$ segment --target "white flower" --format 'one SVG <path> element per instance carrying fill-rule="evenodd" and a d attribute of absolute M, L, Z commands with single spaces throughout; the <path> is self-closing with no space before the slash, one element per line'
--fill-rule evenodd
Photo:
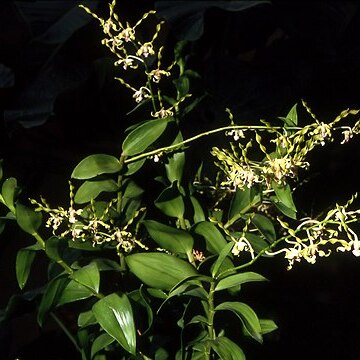
<path fill-rule="evenodd" d="M 227 136 L 232 136 L 234 140 L 234 141 L 238 141 L 241 138 L 245 138 L 245 136 L 243 130 L 239 129 L 234 129 L 230 131 L 228 131 L 224 134 Z"/>
<path fill-rule="evenodd" d="M 344 139 L 342 140 L 341 144 L 347 143 L 353 136 L 353 133 L 351 128 L 347 129 L 349 130 L 345 130 L 341 133 L 344 135 Z"/>
<path fill-rule="evenodd" d="M 174 115 L 172 110 L 170 109 L 172 108 L 167 109 L 161 108 L 160 110 L 154 113 L 153 111 L 151 114 L 152 116 L 156 118 L 164 118 L 169 116 L 170 117 Z"/>
<path fill-rule="evenodd" d="M 137 103 L 139 103 L 145 99 L 149 97 L 150 97 L 150 91 L 149 89 L 145 87 L 141 87 L 140 89 L 135 91 L 133 95 L 133 97 Z"/>

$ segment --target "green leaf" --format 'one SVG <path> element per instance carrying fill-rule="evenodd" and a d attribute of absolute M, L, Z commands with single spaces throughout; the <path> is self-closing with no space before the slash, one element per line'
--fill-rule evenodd
<path fill-rule="evenodd" d="M 16 219 L 18 224 L 22 230 L 32 235 L 35 235 L 42 222 L 42 214 L 31 209 L 19 203 L 16 203 Z"/>
<path fill-rule="evenodd" d="M 266 217 L 266 216 L 259 214 L 255 214 L 251 221 L 265 238 L 270 242 L 272 242 L 276 240 L 276 234 L 274 226 L 271 220 Z"/>
<path fill-rule="evenodd" d="M 220 254 L 221 250 L 228 244 L 224 237 L 218 229 L 212 222 L 204 221 L 197 224 L 194 228 L 194 232 L 204 237 L 206 244 L 206 249 L 210 252 L 214 254 Z"/>
<path fill-rule="evenodd" d="M 163 291 L 159 289 L 152 288 L 148 288 L 147 290 L 148 294 L 155 298 L 162 299 L 162 300 L 166 300 L 168 297 L 168 295 Z"/>
<path fill-rule="evenodd" d="M 6 180 L 5 180 L 2 186 L 2 197 L 4 201 L 6 206 L 8 207 L 11 212 L 15 213 L 15 208 L 14 201 L 17 190 L 17 180 L 14 178 L 10 178 Z"/>
<path fill-rule="evenodd" d="M 260 319 L 261 332 L 263 335 L 271 332 L 277 329 L 278 329 L 278 327 L 273 320 L 267 319 Z"/>
<path fill-rule="evenodd" d="M 243 190 L 238 188 L 235 193 L 234 197 L 233 197 L 230 205 L 228 218 L 230 220 L 234 218 L 238 218 L 240 214 L 245 214 L 253 206 L 258 202 L 260 197 L 256 193 L 254 188 L 247 188 Z"/>
<path fill-rule="evenodd" d="M 161 118 L 147 121 L 133 130 L 129 134 L 125 139 L 122 145 L 122 149 L 125 156 L 133 156 L 142 152 L 146 149 L 152 144 L 159 138 L 166 128 L 168 121 L 172 118 L 166 117 L 168 118 Z"/>
<path fill-rule="evenodd" d="M 62 262 L 64 252 L 67 247 L 67 242 L 65 239 L 56 237 L 57 236 L 51 236 L 45 243 L 45 251 L 48 257 L 56 262 Z"/>
<path fill-rule="evenodd" d="M 154 202 L 155 206 L 159 209 L 166 215 L 172 217 L 179 218 L 183 218 L 185 207 L 183 197 L 180 193 L 177 186 L 175 181 L 171 186 L 163 190 L 159 197 Z"/>
<path fill-rule="evenodd" d="M 87 311 L 80 313 L 78 317 L 77 324 L 80 327 L 84 327 L 95 324 L 97 323 L 96 319 L 91 309 L 88 311 Z"/>
<path fill-rule="evenodd" d="M 151 287 L 163 290 L 169 290 L 188 276 L 197 275 L 197 273 L 194 267 L 188 263 L 174 256 L 162 253 L 141 253 L 130 255 L 126 257 L 126 262 L 129 267 L 131 272 L 135 274 L 142 282 Z"/>
<path fill-rule="evenodd" d="M 270 199 L 277 209 L 286 216 L 287 216 L 292 219 L 297 219 L 297 215 L 296 210 L 291 209 L 286 206 L 281 202 L 280 202 L 276 196 L 271 196 Z"/>
<path fill-rule="evenodd" d="M 235 343 L 226 337 L 222 336 L 221 336 L 209 342 L 211 343 L 210 344 L 213 350 L 214 350 L 221 360 L 244 360 L 246 359 L 245 355 L 240 347 Z"/>
<path fill-rule="evenodd" d="M 63 290 L 59 299 L 57 305 L 62 305 L 68 303 L 77 301 L 85 299 L 90 297 L 94 295 L 94 293 L 90 288 L 83 285 L 77 282 L 78 281 L 71 280 L 66 286 Z"/>
<path fill-rule="evenodd" d="M 58 305 L 59 300 L 65 288 L 69 281 L 66 276 L 60 276 L 55 278 L 48 283 L 46 287 L 39 306 L 37 320 L 40 326 L 42 326 L 45 316 L 51 309 Z"/>
<path fill-rule="evenodd" d="M 124 270 L 117 261 L 105 258 L 96 258 L 92 260 L 92 263 L 95 263 L 100 272 L 103 271 L 115 271 L 120 272 Z"/>
<path fill-rule="evenodd" d="M 107 174 L 118 173 L 122 167 L 120 161 L 115 157 L 110 155 L 104 154 L 94 154 L 85 158 L 77 165 L 73 171 L 71 176 L 72 178 L 84 180 L 85 179 L 90 179 L 102 174 Z"/>
<path fill-rule="evenodd" d="M 92 309 L 95 316 L 101 327 L 121 345 L 125 350 L 134 355 L 136 354 L 136 330 L 131 305 L 126 295 L 122 294 L 113 293 L 96 302 Z"/>
<path fill-rule="evenodd" d="M 118 191 L 118 187 L 116 182 L 110 178 L 105 180 L 91 181 L 85 181 L 79 188 L 76 192 L 74 199 L 75 203 L 79 204 L 83 204 L 95 199 L 100 193 L 105 192 L 114 192 Z"/>
<path fill-rule="evenodd" d="M 126 164 L 127 170 L 125 171 L 125 175 L 129 176 L 134 174 L 139 170 L 141 169 L 144 164 L 146 160 L 147 159 L 142 159 L 137 161 L 136 161 Z"/>
<path fill-rule="evenodd" d="M 129 298 L 134 302 L 145 308 L 147 315 L 148 324 L 146 329 L 142 331 L 142 335 L 146 334 L 150 329 L 152 327 L 153 321 L 153 312 L 152 308 L 149 303 L 149 300 L 145 297 L 142 285 L 138 290 L 133 291 L 130 293 L 128 293 Z"/>
<path fill-rule="evenodd" d="M 133 181 L 131 180 L 129 180 L 126 185 L 123 195 L 123 198 L 126 199 L 131 199 L 140 197 L 144 192 L 144 190 Z"/>
<path fill-rule="evenodd" d="M 176 152 L 172 155 L 168 157 L 168 161 L 166 165 L 165 163 L 165 168 L 168 180 L 172 183 L 176 182 L 181 183 L 181 181 L 183 174 L 185 163 L 185 153 L 183 152 Z M 183 141 L 183 138 L 181 132 L 179 132 L 174 141 L 171 145 L 177 144 Z"/>
<path fill-rule="evenodd" d="M 255 252 L 258 253 L 264 249 L 269 247 L 269 243 L 264 240 L 261 236 L 248 232 L 244 234 L 246 238 L 250 243 Z"/>
<path fill-rule="evenodd" d="M 181 183 L 181 179 L 182 179 L 185 162 L 185 153 L 183 152 L 177 152 L 179 153 L 175 153 L 170 157 L 168 158 L 168 162 L 165 166 L 167 177 L 171 184 L 172 183 L 177 182 Z"/>
<path fill-rule="evenodd" d="M 295 212 L 297 211 L 295 205 L 293 201 L 291 188 L 288 184 L 284 185 L 280 185 L 274 181 L 272 183 L 272 188 L 274 189 L 276 196 L 280 202 L 288 208 Z"/>
<path fill-rule="evenodd" d="M 205 221 L 206 218 L 203 210 L 201 205 L 195 196 L 190 196 L 190 200 L 192 204 L 193 208 L 193 220 L 195 224 L 197 224 L 203 221 Z"/>
<path fill-rule="evenodd" d="M 107 333 L 103 333 L 99 335 L 94 341 L 91 348 L 91 358 L 93 358 L 96 353 L 97 353 L 115 341 L 114 337 L 111 336 Z"/>
<path fill-rule="evenodd" d="M 173 82 L 180 96 L 181 98 L 189 93 L 190 84 L 189 80 L 187 76 L 181 76 L 177 79 L 173 80 Z"/>
<path fill-rule="evenodd" d="M 227 289 L 234 286 L 249 282 L 266 281 L 267 279 L 261 275 L 253 272 L 247 272 L 243 273 L 240 273 L 235 275 L 231 275 L 225 278 L 221 279 L 218 283 L 215 288 L 215 291 L 219 291 L 222 290 Z"/>
<path fill-rule="evenodd" d="M 231 251 L 233 247 L 234 243 L 233 242 L 229 242 L 224 246 L 219 255 L 211 270 L 211 272 L 214 279 L 219 273 L 222 269 L 222 266 L 225 260 Z"/>
<path fill-rule="evenodd" d="M 37 251 L 41 250 L 41 247 L 37 244 L 30 246 L 26 247 L 19 250 L 16 257 L 16 277 L 19 286 L 22 290 L 25 286 L 29 276 L 32 264 L 35 258 L 36 252 Z"/>
<path fill-rule="evenodd" d="M 191 254 L 193 247 L 193 243 L 194 241 L 191 235 L 187 232 L 183 230 L 172 227 L 158 222 L 153 220 L 144 220 L 143 223 L 152 239 L 159 245 L 163 248 L 168 250 L 174 253 L 180 253 Z"/>
<path fill-rule="evenodd" d="M 285 123 L 285 127 L 296 127 L 298 123 L 297 104 L 295 104 L 288 113 L 285 118 L 281 118 L 284 122 Z"/>
<path fill-rule="evenodd" d="M 177 152 L 179 153 L 174 153 L 170 158 L 169 156 L 169 160 L 167 164 L 165 164 L 165 168 L 167 177 L 170 182 L 171 183 L 176 182 L 175 181 L 180 183 L 182 178 L 184 169 L 185 161 L 185 153 L 183 152 Z"/>
<path fill-rule="evenodd" d="M 91 262 L 91 263 L 85 266 L 84 266 L 75 272 L 70 276 L 71 278 L 72 279 L 84 286 L 90 289 L 94 292 L 97 293 L 99 292 L 100 280 L 100 274 L 96 262 Z"/>
<path fill-rule="evenodd" d="M 260 343 L 262 343 L 261 327 L 260 322 L 256 314 L 252 308 L 245 303 L 237 302 L 225 302 L 218 305 L 215 309 L 215 311 L 220 311 L 225 310 L 233 312 L 241 321 L 248 332 L 249 332 L 250 336 Z"/>

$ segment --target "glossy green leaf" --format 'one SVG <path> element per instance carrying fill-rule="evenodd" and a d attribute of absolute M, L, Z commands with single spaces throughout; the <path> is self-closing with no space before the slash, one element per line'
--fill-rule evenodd
<path fill-rule="evenodd" d="M 139 126 L 129 133 L 122 144 L 122 148 L 124 155 L 129 156 L 133 156 L 142 152 L 146 149 L 158 139 L 164 131 L 170 118 L 160 118 L 158 119 L 150 120 L 146 122 Z"/>
<path fill-rule="evenodd" d="M 5 180 L 2 186 L 2 197 L 5 203 L 5 204 L 9 209 L 11 211 L 15 214 L 15 207 L 14 200 L 16 195 L 17 189 L 17 180 L 14 178 L 10 178 Z"/>
<path fill-rule="evenodd" d="M 96 302 L 92 309 L 95 316 L 101 327 L 121 345 L 125 350 L 134 355 L 136 354 L 136 332 L 132 309 L 130 302 L 125 294 L 112 293 Z"/>
<path fill-rule="evenodd" d="M 239 214 L 244 214 L 251 209 L 251 207 L 255 205 L 259 200 L 260 196 L 256 194 L 255 188 L 247 188 L 243 190 L 239 189 L 236 190 L 235 194 L 232 199 L 229 210 L 229 214 L 228 216 L 229 220 L 239 217 Z"/>
<path fill-rule="evenodd" d="M 227 242 L 224 237 L 218 229 L 212 222 L 204 221 L 197 224 L 194 228 L 194 233 L 201 235 L 204 239 L 206 243 L 206 247 L 208 251 L 214 254 L 219 254 L 222 250 L 227 244 Z"/>
<path fill-rule="evenodd" d="M 185 231 L 171 226 L 165 225 L 156 221 L 152 220 L 144 220 L 143 223 L 152 239 L 161 247 L 175 253 L 183 253 L 188 254 L 192 252 L 194 239 L 192 237 L 189 233 Z"/>
<path fill-rule="evenodd" d="M 284 185 L 280 185 L 273 181 L 272 184 L 272 188 L 274 189 L 276 196 L 280 202 L 288 208 L 295 212 L 297 211 L 295 205 L 293 201 L 291 188 L 288 184 Z"/>
<path fill-rule="evenodd" d="M 163 190 L 159 197 L 154 202 L 155 206 L 159 209 L 166 215 L 172 217 L 179 218 L 183 218 L 185 207 L 183 197 L 180 193 L 175 181 L 171 186 Z"/>
<path fill-rule="evenodd" d="M 80 327 L 84 327 L 98 323 L 91 309 L 88 311 L 87 311 L 80 313 L 78 317 L 77 324 Z"/>
<path fill-rule="evenodd" d="M 90 289 L 94 292 L 97 293 L 99 292 L 100 280 L 100 274 L 96 262 L 91 262 L 91 263 L 83 267 L 76 271 L 71 275 L 71 279 L 72 279 L 84 286 Z"/>
<path fill-rule="evenodd" d="M 75 168 L 72 173 L 71 177 L 77 179 L 90 179 L 102 174 L 111 174 L 116 173 L 120 171 L 122 167 L 120 161 L 115 157 L 110 155 L 104 154 L 93 154 L 83 159 Z"/>
<path fill-rule="evenodd" d="M 114 337 L 111 336 L 107 333 L 103 333 L 99 335 L 94 341 L 91 348 L 91 358 L 93 358 L 95 354 L 102 350 L 115 341 Z"/>
<path fill-rule="evenodd" d="M 218 291 L 222 290 L 227 289 L 234 286 L 249 282 L 266 281 L 267 279 L 261 275 L 253 272 L 243 272 L 245 273 L 241 273 L 229 276 L 220 280 L 217 284 L 214 291 Z"/>
<path fill-rule="evenodd" d="M 225 302 L 218 305 L 215 309 L 215 311 L 220 311 L 225 310 L 233 312 L 241 321 L 246 329 L 249 333 L 252 338 L 261 343 L 262 343 L 262 335 L 260 322 L 256 314 L 252 308 L 246 304 L 241 302 Z"/>
<path fill-rule="evenodd" d="M 149 295 L 155 298 L 165 300 L 168 298 L 168 295 L 163 291 L 159 289 L 152 288 L 148 288 L 147 291 Z"/>
<path fill-rule="evenodd" d="M 228 242 L 223 248 L 220 253 L 211 270 L 212 275 L 214 278 L 221 272 L 219 271 L 223 271 L 222 267 L 225 260 L 230 253 L 232 249 L 234 244 L 233 242 Z"/>
<path fill-rule="evenodd" d="M 240 347 L 235 343 L 226 337 L 222 336 L 221 336 L 211 341 L 209 341 L 212 349 L 214 350 L 221 360 L 245 360 L 246 358 L 244 353 Z"/>
<path fill-rule="evenodd" d="M 75 203 L 82 204 L 89 202 L 97 198 L 97 196 L 103 192 L 114 192 L 118 191 L 118 187 L 116 182 L 110 178 L 105 180 L 91 181 L 85 181 L 79 188 L 76 192 L 74 199 Z"/>
<path fill-rule="evenodd" d="M 260 214 L 255 214 L 251 221 L 265 238 L 270 242 L 272 242 L 276 240 L 276 234 L 274 226 L 271 220 L 265 216 Z"/>
<path fill-rule="evenodd" d="M 51 309 L 58 305 L 59 300 L 66 286 L 70 282 L 66 276 L 61 276 L 56 278 L 55 278 L 48 283 L 46 287 L 39 306 L 37 320 L 40 326 L 42 326 L 45 316 Z"/>
<path fill-rule="evenodd" d="M 16 257 L 16 276 L 19 287 L 23 289 L 28 279 L 30 272 L 32 264 L 35 258 L 36 252 L 37 251 L 41 250 L 41 247 L 37 244 L 30 246 L 26 247 L 19 250 Z"/>
<path fill-rule="evenodd" d="M 89 288 L 73 280 L 71 280 L 66 286 L 63 290 L 59 299 L 57 305 L 61 305 L 81 300 L 88 298 L 94 295 L 94 292 Z"/>
<path fill-rule="evenodd" d="M 16 203 L 16 219 L 18 224 L 22 230 L 32 235 L 36 234 L 36 233 L 42 222 L 42 214 L 31 209 L 19 203 Z"/>
<path fill-rule="evenodd" d="M 141 253 L 130 255 L 126 257 L 126 262 L 129 267 L 131 272 L 135 274 L 142 282 L 151 287 L 163 290 L 169 290 L 179 282 L 189 276 L 196 275 L 197 273 L 195 268 L 188 263 L 174 256 L 162 253 L 150 253 Z"/>

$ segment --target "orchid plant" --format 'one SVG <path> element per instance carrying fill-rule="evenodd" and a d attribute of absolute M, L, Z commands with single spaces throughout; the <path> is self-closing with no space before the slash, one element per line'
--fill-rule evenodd
<path fill-rule="evenodd" d="M 252 265 L 266 257 L 284 256 L 289 270 L 303 259 L 313 265 L 319 258 L 330 256 L 333 251 L 350 252 L 355 256 L 360 256 L 359 239 L 352 226 L 359 220 L 360 210 L 355 207 L 357 195 L 318 216 L 299 218 L 293 195 L 310 166 L 308 154 L 334 140 L 344 145 L 360 132 L 360 120 L 353 120 L 360 111 L 346 109 L 331 122 L 318 120 L 304 100 L 294 106 L 287 115 L 272 122 L 262 121 L 256 125 L 242 125 L 227 108 L 229 122 L 227 126 L 208 130 L 184 139 L 182 125 L 189 113 L 201 103 L 202 97 L 194 98 L 190 95 L 191 83 L 200 75 L 187 68 L 183 41 L 176 46 L 174 60 L 164 65 L 164 48 L 159 39 L 164 22 L 158 20 L 153 10 L 145 14 L 133 25 L 119 19 L 114 0 L 109 6 L 109 18 L 103 19 L 87 8 L 82 7 L 99 22 L 104 34 L 103 43 L 115 57 L 114 65 L 123 70 L 123 76 L 116 79 L 130 92 L 135 103 L 133 113 L 145 114 L 148 120 L 131 125 L 123 135 L 121 155 L 92 154 L 81 161 L 72 172 L 69 184 L 69 204 L 67 208 L 54 206 L 41 196 L 25 205 L 19 200 L 19 190 L 16 179 L 0 177 L 2 181 L 0 200 L 3 215 L 0 219 L 0 231 L 9 221 L 16 221 L 19 227 L 34 238 L 34 243 L 19 250 L 16 260 L 16 276 L 24 297 L 30 294 L 25 288 L 38 253 L 45 253 L 48 259 L 48 281 L 37 289 L 31 290 L 31 300 L 36 305 L 37 321 L 41 327 L 50 316 L 61 327 L 79 352 L 79 358 L 102 360 L 116 356 L 120 359 L 246 359 L 241 343 L 246 336 L 262 344 L 264 335 L 278 329 L 273 320 L 260 317 L 248 303 L 240 301 L 240 292 L 246 292 L 247 283 L 267 281 L 265 277 L 251 270 Z M 223 134 L 223 146 L 211 148 L 212 162 L 197 164 L 195 169 L 187 161 L 192 153 L 192 145 L 202 138 L 212 139 L 213 134 Z M 80 303 L 75 325 L 62 318 L 59 308 L 74 302 Z M 230 312 L 242 329 L 242 334 L 231 332 L 229 324 L 221 321 L 223 312 Z M 142 25 L 150 19 L 157 21 L 152 34 L 142 34 Z M 137 180 L 145 176 L 154 178 L 156 186 L 142 188 Z M 142 83 L 134 85 L 127 80 L 129 72 L 138 73 Z M 298 118 L 298 106 L 303 106 L 308 116 L 303 125 Z M 1 316 L 2 321 L 11 316 L 11 300 Z M 174 331 L 170 335 L 161 329 L 165 322 Z M 158 191 L 150 202 L 148 194 Z"/>

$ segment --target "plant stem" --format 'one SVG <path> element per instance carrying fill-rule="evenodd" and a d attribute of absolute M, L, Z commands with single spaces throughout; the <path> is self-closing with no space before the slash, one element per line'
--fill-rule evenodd
<path fill-rule="evenodd" d="M 74 337 L 71 333 L 67 328 L 63 322 L 52 312 L 50 312 L 50 316 L 54 319 L 57 324 L 66 335 L 73 344 L 75 346 L 76 350 L 80 352 L 81 354 L 81 350 L 77 343 L 76 339 Z"/>
<path fill-rule="evenodd" d="M 122 185 L 123 175 L 120 173 L 118 176 L 117 184 L 119 189 L 118 191 L 117 200 L 117 212 L 120 213 L 121 211 L 122 204 L 122 200 L 123 196 L 122 195 L 122 191 L 121 187 Z M 121 155 L 119 160 L 121 168 L 124 164 L 125 160 L 125 155 Z"/>
<path fill-rule="evenodd" d="M 36 239 L 36 240 L 43 250 L 45 250 L 45 242 L 39 234 L 39 233 L 36 232 L 31 235 Z"/>
<path fill-rule="evenodd" d="M 210 285 L 209 295 L 207 300 L 208 302 L 207 317 L 207 321 L 208 339 L 211 341 L 215 339 L 216 337 L 214 326 L 214 314 L 215 316 L 214 303 L 215 284 L 214 280 Z M 211 348 L 210 343 L 207 347 L 205 354 L 205 360 L 210 360 L 211 358 Z"/>

